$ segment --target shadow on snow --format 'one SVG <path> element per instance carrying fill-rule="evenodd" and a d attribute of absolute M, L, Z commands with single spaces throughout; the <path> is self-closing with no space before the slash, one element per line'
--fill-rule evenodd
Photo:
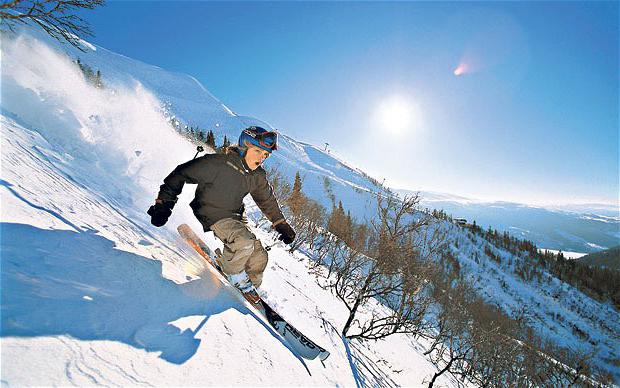
<path fill-rule="evenodd" d="M 2 293 L 1 336 L 25 337 L 67 335 L 82 340 L 114 340 L 148 351 L 161 351 L 161 359 L 181 365 L 195 354 L 201 341 L 194 336 L 210 317 L 232 307 L 245 314 L 255 315 L 229 295 L 216 297 L 224 288 L 216 282 L 199 279 L 180 285 L 162 277 L 162 262 L 115 249 L 114 243 L 90 230 L 79 233 L 65 230 L 46 230 L 23 224 L 1 223 L 1 275 Z M 206 316 L 195 331 L 188 329 L 183 331 L 168 323 L 191 315 Z M 278 335 L 263 323 L 272 335 Z"/>

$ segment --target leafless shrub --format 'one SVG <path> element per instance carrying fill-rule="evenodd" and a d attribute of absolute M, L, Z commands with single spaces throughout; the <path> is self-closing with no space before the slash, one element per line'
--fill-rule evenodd
<path fill-rule="evenodd" d="M 402 200 L 392 196 L 379 196 L 378 201 L 378 219 L 361 233 L 368 237 L 365 243 L 357 242 L 353 244 L 357 249 L 350 247 L 338 251 L 340 255 L 332 256 L 332 276 L 328 278 L 329 286 L 348 309 L 349 315 L 341 333 L 348 338 L 377 339 L 398 333 L 414 334 L 418 332 L 429 304 L 429 299 L 422 291 L 433 268 L 425 257 L 421 257 L 421 241 L 428 243 L 425 238 L 420 240 L 421 230 L 429 225 L 430 219 L 416 212 L 419 197 L 409 197 Z M 386 309 L 372 309 L 372 300 L 379 301 Z M 364 312 L 370 315 L 362 318 Z"/>
<path fill-rule="evenodd" d="M 430 377 L 429 387 L 433 386 L 439 376 L 447 372 L 456 377 L 460 383 L 472 383 L 479 386 L 543 386 L 547 387 L 564 386 L 596 386 L 609 379 L 594 369 L 589 361 L 593 355 L 564 349 L 542 340 L 529 326 L 524 316 L 510 317 L 499 308 L 488 304 L 478 297 L 471 286 L 461 279 L 455 278 L 451 272 L 442 272 L 433 278 L 433 298 L 439 310 L 433 321 L 433 330 L 422 334 L 433 341 L 425 353 L 439 370 Z"/>
<path fill-rule="evenodd" d="M 280 170 L 278 166 L 274 166 L 270 167 L 266 167 L 267 176 L 269 177 L 269 181 L 275 196 L 279 203 L 281 204 L 285 203 L 290 196 L 292 191 L 292 187 Z"/>

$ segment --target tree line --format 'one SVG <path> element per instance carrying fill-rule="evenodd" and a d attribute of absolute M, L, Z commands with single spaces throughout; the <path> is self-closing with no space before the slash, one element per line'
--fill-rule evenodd
<path fill-rule="evenodd" d="M 211 130 L 206 131 L 198 126 L 190 125 L 185 125 L 175 118 L 170 118 L 169 122 L 173 129 L 195 145 L 206 146 L 214 152 L 223 153 L 227 148 L 231 146 L 231 143 L 226 134 L 224 136 L 221 145 L 217 147 L 215 133 Z"/>
<path fill-rule="evenodd" d="M 610 302 L 616 309 L 620 311 L 620 272 L 615 269 L 591 266 L 573 259 L 567 259 L 560 250 L 557 254 L 547 250 L 541 250 L 531 241 L 524 239 L 518 239 L 506 232 L 501 233 L 491 228 L 484 230 L 474 224 L 469 230 L 495 245 L 508 251 L 514 255 L 524 257 L 524 262 L 517 267 L 516 274 L 526 281 L 535 278 L 541 279 L 543 270 L 547 271 L 555 277 L 571 285 L 590 297 L 602 303 Z"/>
<path fill-rule="evenodd" d="M 82 62 L 78 57 L 74 62 L 78 67 L 81 71 L 86 81 L 93 86 L 101 89 L 105 87 L 102 79 L 102 75 L 100 70 L 94 71 L 92 67 L 87 64 Z"/>
<path fill-rule="evenodd" d="M 272 188 L 298 235 L 290 250 L 303 249 L 314 259 L 309 270 L 317 276 L 321 286 L 331 291 L 346 307 L 349 316 L 338 330 L 344 341 L 371 341 L 398 334 L 427 339 L 429 345 L 424 354 L 437 366 L 437 372 L 426 379 L 431 388 L 439 376 L 449 373 L 462 385 L 473 383 L 480 386 L 560 386 L 577 385 L 592 386 L 611 381 L 611 377 L 598 369 L 590 363 L 591 355 L 562 348 L 540 338 L 529 326 L 525 314 L 511 318 L 496 306 L 490 305 L 478 297 L 473 286 L 464 280 L 457 261 L 447 248 L 445 238 L 432 211 L 421 209 L 417 194 L 401 199 L 386 189 L 377 194 L 377 218 L 361 223 L 354 219 L 325 183 L 326 193 L 332 204 L 330 211 L 303 193 L 303 180 L 298 172 L 291 185 L 277 169 L 271 168 L 270 175 Z M 515 242 L 501 236 L 506 244 Z M 525 242 L 520 247 L 530 247 Z"/>

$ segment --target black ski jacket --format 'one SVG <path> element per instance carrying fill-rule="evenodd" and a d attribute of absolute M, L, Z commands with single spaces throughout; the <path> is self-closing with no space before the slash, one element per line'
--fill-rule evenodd
<path fill-rule="evenodd" d="M 203 226 L 204 230 L 208 231 L 213 224 L 222 219 L 229 218 L 241 220 L 243 216 L 243 199 L 249 192 L 262 211 L 274 225 L 285 221 L 281 210 L 270 185 L 267 180 L 265 170 L 260 166 L 252 172 L 236 149 L 232 148 L 225 154 L 208 154 L 177 166 L 164 180 L 164 184 L 160 186 L 158 198 L 164 201 L 176 201 L 177 197 L 181 192 L 185 183 L 197 185 L 195 196 L 190 205 L 195 215 Z"/>

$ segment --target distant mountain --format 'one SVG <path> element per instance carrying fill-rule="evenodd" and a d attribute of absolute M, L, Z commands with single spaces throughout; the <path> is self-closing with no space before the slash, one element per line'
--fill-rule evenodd
<path fill-rule="evenodd" d="M 456 218 L 465 218 L 470 223 L 474 221 L 483 228 L 491 227 L 500 231 L 507 231 L 514 236 L 532 241 L 540 248 L 587 253 L 592 253 L 613 247 L 620 244 L 620 218 L 617 207 L 596 204 L 586 205 L 573 205 L 546 207 L 542 207 L 510 202 L 488 202 L 441 193 L 421 191 L 422 205 L 434 209 L 443 210 Z M 401 195 L 412 194 L 410 190 L 395 190 Z"/>
<path fill-rule="evenodd" d="M 600 252 L 590 254 L 585 256 L 578 259 L 578 261 L 591 266 L 596 266 L 609 268 L 613 269 L 620 270 L 620 246 L 617 246 L 610 249 Z"/>

